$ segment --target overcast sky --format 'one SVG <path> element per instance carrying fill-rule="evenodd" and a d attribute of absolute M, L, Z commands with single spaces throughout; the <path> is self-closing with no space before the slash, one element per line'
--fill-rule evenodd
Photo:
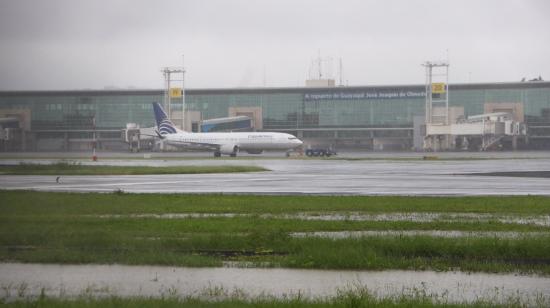
<path fill-rule="evenodd" d="M 449 58 L 451 66 L 450 82 L 505 82 L 541 76 L 550 81 L 550 1 L 544 0 L 479 0 L 435 1 L 383 0 L 376 1 L 224 0 L 214 1 L 202 0 L 156 1 L 134 0 L 47 0 L 0 0 L 0 90 L 23 90 L 102 89 L 106 86 L 148 88 L 162 88 L 161 67 L 180 65 L 185 54 L 187 88 L 253 87 L 262 86 L 303 86 L 312 61 L 321 53 L 322 59 L 332 58 L 332 76 L 338 80 L 337 65 L 342 58 L 344 79 L 348 85 L 419 84 L 424 82 L 423 61 Z M 325 60 L 324 76 L 331 72 Z"/>

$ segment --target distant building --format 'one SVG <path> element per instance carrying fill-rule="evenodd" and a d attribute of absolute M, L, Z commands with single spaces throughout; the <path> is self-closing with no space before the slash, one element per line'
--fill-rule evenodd
<path fill-rule="evenodd" d="M 186 89 L 186 119 L 185 128 L 197 131 L 202 121 L 217 118 L 247 116 L 252 120 L 251 125 L 255 131 L 277 131 L 291 133 L 304 140 L 306 144 L 332 145 L 338 148 L 346 147 L 361 148 L 367 150 L 409 150 L 413 148 L 414 133 L 422 129 L 413 129 L 413 123 L 424 115 L 425 101 L 425 85 L 398 85 L 355 87 L 335 87 L 329 85 L 321 87 L 223 89 Z M 127 123 L 135 123 L 141 127 L 150 127 L 154 125 L 151 102 L 163 102 L 163 90 L 88 90 L 84 91 L 0 91 L 0 118 L 10 119 L 10 135 L 16 138 L 9 141 L 3 140 L 1 150 L 88 150 L 95 135 L 100 149 L 126 149 L 122 132 Z M 509 111 L 527 124 L 528 144 L 519 145 L 524 148 L 550 148 L 550 81 L 529 82 L 468 84 L 450 84 L 450 106 L 463 107 L 465 116 L 493 112 Z M 173 100 L 171 109 L 175 124 L 181 125 L 182 113 L 182 102 L 181 98 Z M 19 128 L 13 128 L 13 118 L 19 119 Z"/>

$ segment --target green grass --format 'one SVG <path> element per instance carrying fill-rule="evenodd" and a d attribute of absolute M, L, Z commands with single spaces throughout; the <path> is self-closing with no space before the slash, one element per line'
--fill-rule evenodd
<path fill-rule="evenodd" d="M 1 242 L 0 258 L 4 261 L 14 261 L 48 263 L 154 264 L 203 267 L 208 266 L 221 266 L 223 261 L 245 261 L 258 265 L 267 263 L 277 267 L 323 269 L 360 269 L 369 270 L 392 269 L 442 270 L 459 269 L 468 271 L 509 272 L 517 271 L 550 274 L 550 236 L 531 237 L 516 239 L 476 238 L 436 238 L 427 236 L 405 237 L 370 237 L 336 240 L 321 238 L 290 238 L 284 232 L 253 230 L 246 234 L 237 234 L 205 233 L 160 235 L 137 229 L 133 232 L 128 229 L 114 236 L 115 229 L 105 226 L 104 230 L 80 231 L 70 227 L 63 231 L 61 226 L 49 226 L 43 229 L 47 235 L 32 233 L 5 240 Z M 88 227 L 85 223 L 82 228 Z"/>
<path fill-rule="evenodd" d="M 61 162 L 54 164 L 34 164 L 22 163 L 18 165 L 0 165 L 0 174 L 9 175 L 53 175 L 57 176 L 62 175 L 139 175 L 162 174 L 187 174 L 210 173 L 252 172 L 265 171 L 270 171 L 264 168 L 253 166 L 181 166 L 161 167 L 139 166 L 121 166 L 93 165 L 83 165 L 76 163 Z"/>
<path fill-rule="evenodd" d="M 352 296 L 349 295 L 333 299 L 323 300 L 289 299 L 261 299 L 253 300 L 229 299 L 214 301 L 209 301 L 192 298 L 188 299 L 166 298 L 125 298 L 113 297 L 100 299 L 82 298 L 74 300 L 45 298 L 34 301 L 19 301 L 1 304 L 0 306 L 11 307 L 35 307 L 39 308 L 54 307 L 67 308 L 80 307 L 89 308 L 100 307 L 104 308 L 115 307 L 157 307 L 161 308 L 182 307 L 211 308 L 238 308 L 242 307 L 271 308 L 283 307 L 292 308 L 347 308 L 359 307 L 396 308 L 406 307 L 435 308 L 443 307 L 448 308 L 481 308 L 504 307 L 525 307 L 521 301 L 512 302 L 504 305 L 485 301 L 480 301 L 472 303 L 457 303 L 433 302 L 428 298 L 403 297 L 384 299 L 379 299 L 371 296 L 356 295 Z"/>
<path fill-rule="evenodd" d="M 5 201 L 0 204 L 1 215 L 41 215 L 58 214 L 62 215 L 105 214 L 176 213 L 227 213 L 276 214 L 310 212 L 339 213 L 353 212 L 364 213 L 390 213 L 395 212 L 406 213 L 429 212 L 452 213 L 489 213 L 531 215 L 550 215 L 550 197 L 539 196 L 475 197 L 412 197 L 390 196 L 265 196 L 243 195 L 201 194 L 132 194 L 70 193 L 15 191 L 0 191 L 0 200 Z"/>
<path fill-rule="evenodd" d="M 461 220 L 421 222 L 409 221 L 363 221 L 343 220 L 335 221 L 301 220 L 291 216 L 265 217 L 261 214 L 288 215 L 299 213 L 371 213 L 487 213 L 517 217 L 545 215 L 550 214 L 550 199 L 543 197 L 468 197 L 458 198 L 414 197 L 329 197 L 299 196 L 256 196 L 129 194 L 80 194 L 13 191 L 0 191 L 0 261 L 56 263 L 89 263 L 154 264 L 192 266 L 221 266 L 224 261 L 242 261 L 257 265 L 296 268 L 342 269 L 419 269 L 507 272 L 517 271 L 550 274 L 550 227 L 525 224 L 504 223 L 495 220 L 483 221 L 465 221 Z M 290 236 L 290 232 L 325 231 L 338 231 L 342 230 L 440 230 L 544 232 L 540 235 L 512 238 L 480 237 L 446 238 L 423 236 L 382 236 L 340 239 L 314 238 L 295 238 Z M 247 216 L 170 219 L 130 216 L 142 214 L 163 214 L 168 213 L 241 213 Z"/>
<path fill-rule="evenodd" d="M 156 298 L 139 296 L 127 298 L 116 296 L 96 297 L 92 294 L 85 293 L 75 298 L 61 298 L 48 297 L 43 294 L 38 297 L 25 298 L 25 294 L 19 294 L 18 298 L 3 302 L 0 297 L 0 306 L 6 307 L 106 307 L 179 307 L 220 308 L 249 307 L 266 308 L 284 307 L 293 308 L 321 308 L 368 307 L 389 308 L 412 307 L 436 308 L 440 307 L 455 308 L 527 307 L 547 307 L 550 303 L 548 298 L 542 295 L 535 295 L 529 298 L 522 298 L 521 294 L 513 295 L 502 299 L 505 303 L 500 302 L 495 298 L 479 298 L 473 301 L 451 302 L 445 295 L 428 293 L 425 289 L 402 290 L 401 294 L 378 296 L 364 287 L 353 287 L 342 290 L 338 289 L 336 295 L 312 298 L 307 298 L 301 294 L 289 295 L 280 298 L 264 295 L 253 297 L 247 296 L 247 290 L 236 289 L 231 291 L 215 287 L 199 292 L 203 295 L 193 296 L 182 296 L 175 293 L 166 294 Z"/>

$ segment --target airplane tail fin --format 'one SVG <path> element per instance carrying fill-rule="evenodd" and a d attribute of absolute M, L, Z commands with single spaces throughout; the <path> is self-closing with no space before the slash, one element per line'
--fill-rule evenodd
<path fill-rule="evenodd" d="M 178 132 L 178 130 L 175 126 L 168 118 L 168 117 L 160 104 L 156 102 L 153 102 L 153 108 L 155 116 L 155 118 L 157 126 L 157 132 L 160 136 L 161 137 L 164 135 L 170 134 L 174 134 Z"/>

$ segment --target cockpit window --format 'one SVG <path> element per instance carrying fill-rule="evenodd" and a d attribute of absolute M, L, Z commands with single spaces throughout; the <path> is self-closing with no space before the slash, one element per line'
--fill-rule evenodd
<path fill-rule="evenodd" d="M 298 138 L 294 137 L 288 137 L 289 140 L 295 140 Z"/>

